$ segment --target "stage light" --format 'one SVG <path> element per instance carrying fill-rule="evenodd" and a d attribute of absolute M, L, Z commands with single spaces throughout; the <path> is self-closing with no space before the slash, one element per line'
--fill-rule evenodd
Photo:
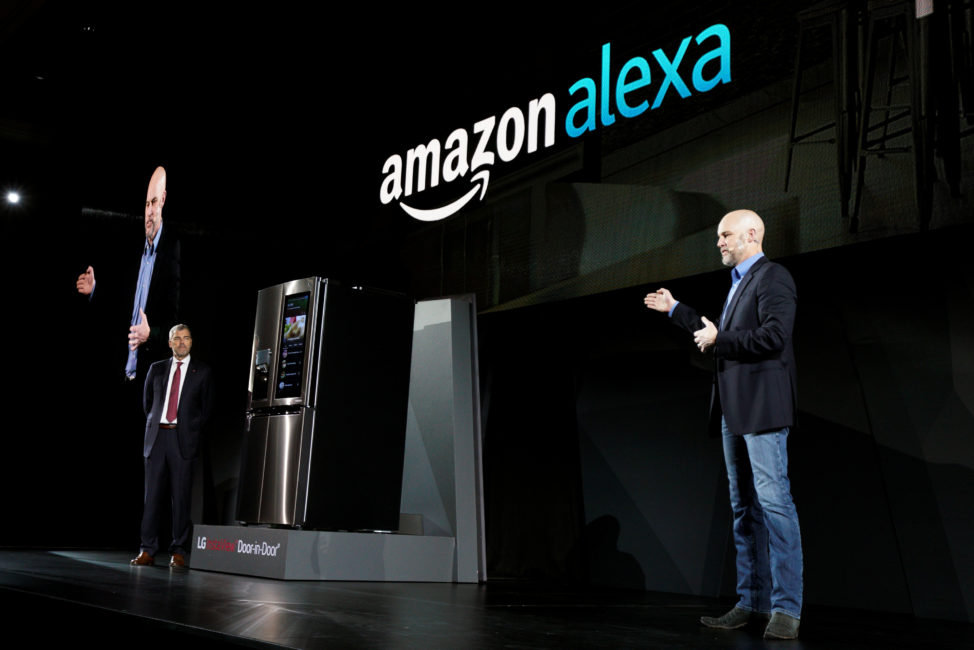
<path fill-rule="evenodd" d="M 19 193 L 15 191 L 9 191 L 6 196 L 6 199 L 9 204 L 19 204 L 21 197 Z"/>

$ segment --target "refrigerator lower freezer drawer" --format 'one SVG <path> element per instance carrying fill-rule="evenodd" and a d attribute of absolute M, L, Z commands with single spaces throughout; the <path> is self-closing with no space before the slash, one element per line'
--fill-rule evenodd
<path fill-rule="evenodd" d="M 309 408 L 299 413 L 280 415 L 256 416 L 252 418 L 245 449 L 245 470 L 241 477 L 237 519 L 248 523 L 296 526 L 303 525 L 307 488 L 307 468 L 313 413 Z"/>

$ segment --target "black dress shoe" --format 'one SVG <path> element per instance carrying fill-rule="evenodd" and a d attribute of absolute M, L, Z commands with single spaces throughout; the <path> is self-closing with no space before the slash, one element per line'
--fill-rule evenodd
<path fill-rule="evenodd" d="M 169 564 L 170 568 L 186 568 L 186 563 L 185 558 L 182 554 L 174 553 Z"/>
<path fill-rule="evenodd" d="M 154 558 L 145 551 L 141 551 L 138 556 L 130 561 L 130 564 L 134 566 L 154 566 Z"/>

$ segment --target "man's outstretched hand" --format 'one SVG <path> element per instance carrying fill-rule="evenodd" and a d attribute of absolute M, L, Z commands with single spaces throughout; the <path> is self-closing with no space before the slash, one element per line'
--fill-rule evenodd
<path fill-rule="evenodd" d="M 93 268 L 92 266 L 88 266 L 85 272 L 79 275 L 76 286 L 79 293 L 86 296 L 90 296 L 93 291 L 95 283 L 95 278 Z"/>
<path fill-rule="evenodd" d="M 647 294 L 644 300 L 644 304 L 649 308 L 661 312 L 668 313 L 677 302 L 666 288 L 660 288 L 655 292 Z"/>

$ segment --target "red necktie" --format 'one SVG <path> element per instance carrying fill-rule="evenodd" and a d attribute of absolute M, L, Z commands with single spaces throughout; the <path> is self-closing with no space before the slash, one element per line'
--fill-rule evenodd
<path fill-rule="evenodd" d="M 171 424 L 176 420 L 181 372 L 181 361 L 177 361 L 177 367 L 173 375 L 170 390 L 166 418 Z"/>

